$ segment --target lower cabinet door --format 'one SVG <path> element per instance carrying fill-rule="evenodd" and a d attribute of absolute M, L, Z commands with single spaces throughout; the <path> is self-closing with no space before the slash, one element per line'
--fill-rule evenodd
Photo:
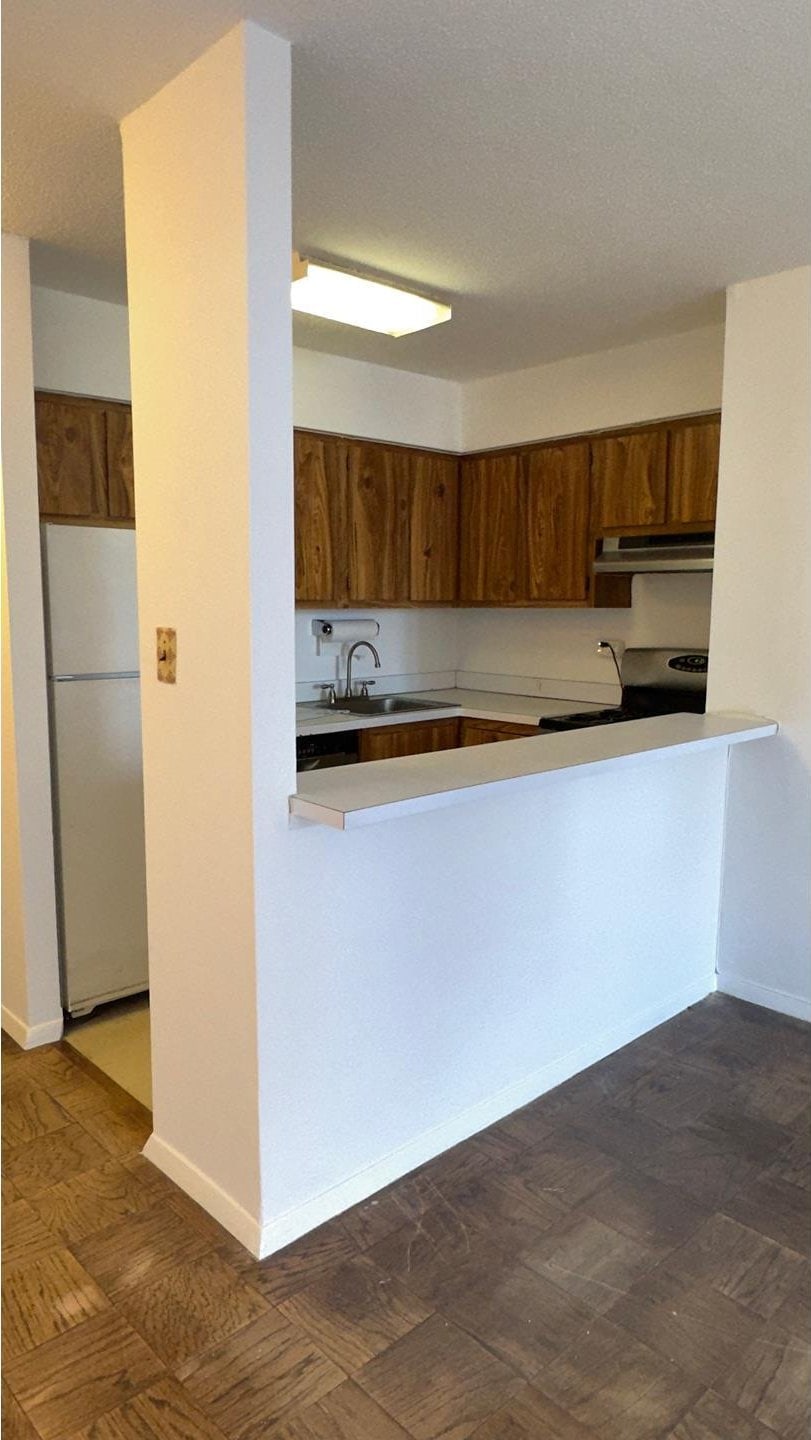
<path fill-rule="evenodd" d="M 512 722 L 500 722 L 485 720 L 462 718 L 461 723 L 461 742 L 462 746 L 478 745 L 531 736 L 539 734 L 538 725 L 523 725 Z"/>
<path fill-rule="evenodd" d="M 459 719 L 453 718 L 430 722 L 375 727 L 359 730 L 359 758 L 361 762 L 393 758 L 455 748 L 459 745 Z"/>

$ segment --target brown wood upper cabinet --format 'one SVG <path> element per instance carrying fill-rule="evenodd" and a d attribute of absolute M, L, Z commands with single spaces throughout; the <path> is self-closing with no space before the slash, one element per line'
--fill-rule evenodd
<path fill-rule="evenodd" d="M 527 492 L 527 598 L 531 603 L 566 604 L 586 603 L 589 575 L 589 448 L 586 442 L 557 446 L 545 446 L 525 452 L 524 460 Z"/>
<path fill-rule="evenodd" d="M 659 428 L 600 437 L 591 442 L 593 529 L 598 532 L 613 529 L 664 525 L 667 512 L 667 472 L 668 438 L 666 428 Z"/>
<path fill-rule="evenodd" d="M 462 465 L 460 598 L 462 603 L 495 605 L 585 605 L 588 591 L 589 443 L 575 442 L 467 458 Z"/>
<path fill-rule="evenodd" d="M 132 415 L 131 407 L 126 405 L 105 407 L 108 504 L 108 513 L 111 519 L 135 520 L 135 508 Z"/>
<path fill-rule="evenodd" d="M 456 457 L 427 452 L 411 454 L 408 469 L 408 482 L 410 509 L 409 526 L 410 543 L 408 597 L 412 603 L 437 604 L 454 603 L 458 593 L 458 535 L 459 465 Z"/>
<path fill-rule="evenodd" d="M 97 520 L 108 517 L 106 437 L 106 416 L 102 408 L 58 396 L 37 395 L 35 405 L 39 506 L 41 514 L 54 517 Z"/>
<path fill-rule="evenodd" d="M 502 452 L 465 458 L 462 463 L 461 480 L 460 597 L 462 603 L 501 605 L 520 604 L 525 597 L 528 581 L 526 538 L 526 489 L 520 452 Z"/>
<path fill-rule="evenodd" d="M 344 522 L 345 516 L 346 462 L 345 446 L 333 437 L 316 435 L 308 432 L 296 432 L 294 437 L 295 513 L 295 594 L 297 602 L 337 601 L 339 596 L 347 594 L 349 584 Z"/>
<path fill-rule="evenodd" d="M 457 595 L 458 539 L 458 460 L 453 456 L 306 432 L 295 432 L 296 596 L 298 603 L 406 605 L 454 603 Z"/>
<path fill-rule="evenodd" d="M 409 567 L 408 538 L 409 499 L 408 486 L 408 456 L 406 451 L 380 445 L 350 442 L 346 445 L 347 461 L 348 586 L 346 598 L 355 603 L 365 602 L 402 603 L 408 599 Z"/>
<path fill-rule="evenodd" d="M 46 519 L 76 520 L 90 523 L 133 522 L 135 511 L 131 407 L 127 404 L 38 392 L 35 400 L 37 459 L 40 514 Z"/>
<path fill-rule="evenodd" d="M 667 520 L 668 525 L 697 524 L 705 523 L 711 529 L 715 521 L 720 435 L 720 418 L 672 426 L 669 437 Z"/>

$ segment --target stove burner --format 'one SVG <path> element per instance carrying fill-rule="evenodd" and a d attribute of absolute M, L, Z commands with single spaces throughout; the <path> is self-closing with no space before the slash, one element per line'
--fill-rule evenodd
<path fill-rule="evenodd" d="M 625 649 L 619 669 L 621 688 L 620 704 L 609 707 L 540 718 L 540 732 L 564 731 L 625 722 L 681 712 L 704 713 L 706 700 L 707 651 L 684 651 L 654 647 Z"/>
<path fill-rule="evenodd" d="M 643 718 L 641 712 L 621 707 L 612 707 L 601 710 L 582 712 L 553 717 L 543 717 L 540 722 L 540 729 L 546 731 L 563 731 L 579 728 L 587 728 L 600 725 L 618 723 Z"/>

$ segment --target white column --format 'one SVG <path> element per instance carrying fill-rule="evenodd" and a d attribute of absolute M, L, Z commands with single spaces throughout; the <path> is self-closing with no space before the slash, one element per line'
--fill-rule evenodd
<path fill-rule="evenodd" d="M 3 668 L 2 913 L 3 949 L 2 1000 L 3 1028 L 25 1047 L 59 1039 L 63 1029 L 59 989 L 44 632 L 36 460 L 28 240 L 20 236 L 2 235 L 3 338 L 2 343 L 3 580 L 2 664 Z"/>
<path fill-rule="evenodd" d="M 778 739 L 734 748 L 730 765 L 718 960 L 719 989 L 811 1020 L 811 905 L 808 898 L 811 867 L 811 447 L 809 322 L 811 318 L 811 269 L 803 268 L 733 286 L 728 292 L 724 370 L 717 554 L 713 591 L 708 708 L 758 712 L 780 721 Z"/>
<path fill-rule="evenodd" d="M 295 780 L 293 603 L 290 117 L 290 49 L 286 43 L 251 22 L 241 24 L 122 124 L 135 454 L 138 494 L 138 560 L 155 1132 L 146 1152 L 252 1248 L 258 1248 L 262 1213 L 259 1136 L 258 990 L 268 931 L 257 876 L 268 865 L 268 817 L 286 825 L 286 802 Z M 156 681 L 156 626 L 177 629 L 177 684 Z"/>

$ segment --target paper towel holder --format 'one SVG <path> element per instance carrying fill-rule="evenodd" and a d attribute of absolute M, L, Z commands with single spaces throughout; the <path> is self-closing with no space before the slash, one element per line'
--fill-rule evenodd
<path fill-rule="evenodd" d="M 337 621 L 338 634 L 335 633 L 335 622 L 323 619 L 313 619 L 311 629 L 314 636 L 318 639 L 324 641 L 333 641 L 337 643 L 344 643 L 347 637 L 345 633 L 341 633 L 346 625 L 347 629 L 351 625 L 351 621 Z M 378 621 L 364 620 L 358 623 L 364 634 L 368 633 L 375 637 L 380 634 L 380 626 Z"/>
<path fill-rule="evenodd" d="M 360 640 L 370 640 L 380 635 L 380 625 L 378 621 L 365 618 L 331 620 L 320 618 L 312 620 L 311 629 L 316 641 L 316 654 L 321 655 L 323 645 L 335 645 L 343 647 L 345 653 L 347 648 L 352 642 Z"/>

